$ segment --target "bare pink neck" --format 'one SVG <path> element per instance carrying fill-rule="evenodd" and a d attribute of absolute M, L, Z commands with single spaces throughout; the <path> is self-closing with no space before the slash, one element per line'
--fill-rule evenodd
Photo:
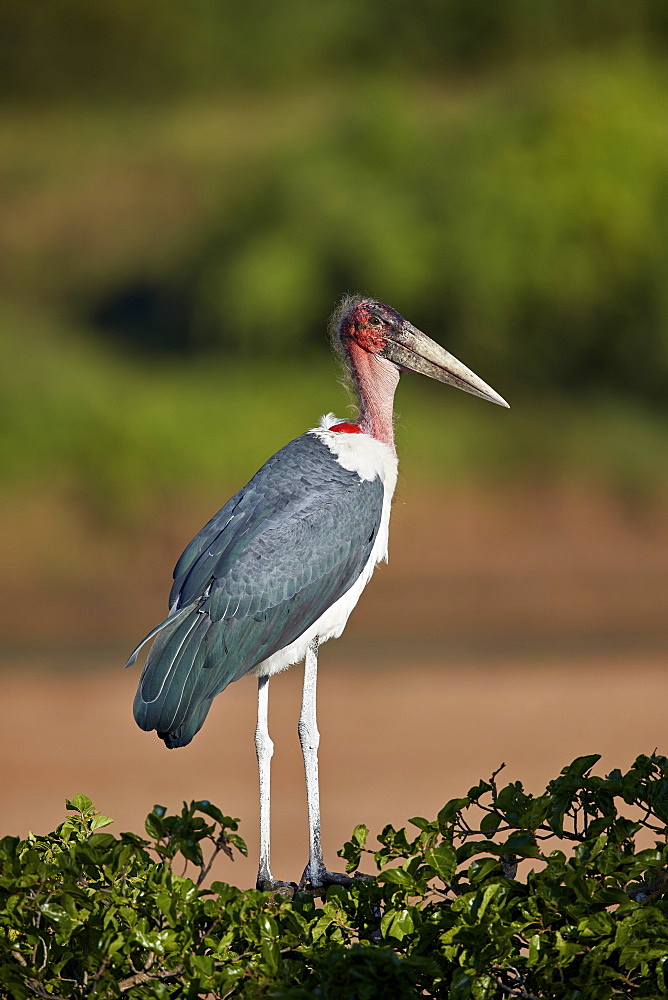
<path fill-rule="evenodd" d="M 398 369 L 390 362 L 366 351 L 351 341 L 348 352 L 358 394 L 360 413 L 359 423 L 363 431 L 388 445 L 396 455 L 393 431 L 393 410 L 394 394 L 400 378 Z"/>

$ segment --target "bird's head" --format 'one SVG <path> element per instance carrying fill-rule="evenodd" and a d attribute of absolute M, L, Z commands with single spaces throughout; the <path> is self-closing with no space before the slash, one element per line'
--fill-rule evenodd
<path fill-rule="evenodd" d="M 504 407 L 509 405 L 502 397 L 451 354 L 416 328 L 391 307 L 373 299 L 359 296 L 344 298 L 332 321 L 332 330 L 336 344 L 349 356 L 352 349 L 361 351 L 392 364 L 401 372 L 418 372 Z"/>

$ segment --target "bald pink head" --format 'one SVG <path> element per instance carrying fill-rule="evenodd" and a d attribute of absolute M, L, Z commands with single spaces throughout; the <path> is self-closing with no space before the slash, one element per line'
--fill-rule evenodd
<path fill-rule="evenodd" d="M 414 327 L 390 306 L 369 298 L 354 296 L 345 298 L 331 320 L 334 345 L 342 354 L 352 375 L 359 402 L 361 429 L 394 448 L 393 433 L 393 398 L 401 373 L 411 371 L 421 373 L 504 407 L 509 406 L 494 390 L 442 347 Z"/>
<path fill-rule="evenodd" d="M 381 352 L 388 347 L 388 332 L 393 327 L 397 328 L 405 322 L 398 312 L 390 307 L 372 299 L 355 296 L 345 298 L 332 318 L 332 333 L 334 346 L 342 355 L 351 373 L 359 404 L 359 423 L 362 430 L 387 444 L 394 452 L 393 417 L 393 401 L 401 370 L 392 361 L 381 356 Z"/>

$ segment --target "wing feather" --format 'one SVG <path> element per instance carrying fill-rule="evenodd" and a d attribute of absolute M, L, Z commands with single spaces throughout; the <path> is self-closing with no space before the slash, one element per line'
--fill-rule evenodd
<path fill-rule="evenodd" d="M 188 546 L 175 567 L 170 616 L 144 640 L 154 637 L 135 698 L 135 718 L 142 729 L 155 729 L 169 747 L 186 745 L 200 728 L 215 696 L 266 658 L 297 640 L 330 606 L 350 588 L 368 562 L 380 523 L 384 491 L 380 479 L 366 480 L 340 466 L 328 448 L 309 433 L 292 442 L 274 456 L 239 493 L 228 502 Z"/>

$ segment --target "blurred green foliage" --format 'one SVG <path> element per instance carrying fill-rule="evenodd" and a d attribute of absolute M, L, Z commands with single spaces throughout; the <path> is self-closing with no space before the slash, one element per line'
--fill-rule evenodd
<path fill-rule="evenodd" d="M 416 0 L 410 5 L 394 0 L 331 0 L 315 5 L 305 0 L 284 0 L 280 5 L 261 0 L 222 3 L 217 0 L 192 0 L 186 5 L 178 0 L 42 0 L 6 0 L 0 12 L 0 86 L 14 99 L 96 98 L 163 99 L 190 89 L 209 87 L 260 88 L 310 84 L 314 77 L 388 71 L 393 77 L 449 71 L 470 72 L 578 47 L 590 50 L 621 42 L 646 40 L 660 52 L 668 42 L 668 14 L 662 0 L 561 0 L 504 0 L 503 4 L 479 0 Z"/>
<path fill-rule="evenodd" d="M 34 314 L 0 310 L 0 323 L 9 336 L 0 339 L 0 463 L 5 489 L 55 491 L 82 501 L 108 523 L 144 518 L 151 506 L 159 517 L 161 495 L 178 490 L 206 493 L 223 501 L 227 492 L 250 477 L 269 455 L 317 421 L 318 414 L 328 407 L 345 416 L 349 407 L 333 359 L 247 363 L 222 357 L 213 366 L 197 359 L 156 363 L 145 358 L 135 362 L 95 346 L 72 330 L 41 324 Z M 668 466 L 668 434 L 652 412 L 602 397 L 576 405 L 552 395 L 540 401 L 525 394 L 508 413 L 455 393 L 415 378 L 400 386 L 396 432 L 406 480 L 414 483 L 421 477 L 432 482 L 467 480 L 498 488 L 528 477 L 574 474 L 607 488 L 620 486 L 634 495 L 651 490 Z M 30 330 L 30 351 L 26 350 L 25 328 Z"/>
<path fill-rule="evenodd" d="M 320 412 L 345 406 L 324 356 L 326 314 L 343 291 L 361 290 L 388 301 L 460 357 L 520 409 L 506 416 L 452 400 L 448 391 L 411 382 L 400 394 L 407 449 L 421 473 L 463 475 L 575 468 L 614 482 L 651 483 L 665 478 L 668 429 L 665 391 L 668 354 L 668 73 L 668 15 L 663 3 L 590 0 L 384 3 L 373 0 L 283 4 L 105 0 L 26 4 L 12 0 L 0 9 L 3 140 L 0 174 L 5 203 L 0 237 L 1 467 L 5 482 L 69 482 L 111 509 L 160 487 L 245 477 L 284 439 L 312 425 Z"/>

